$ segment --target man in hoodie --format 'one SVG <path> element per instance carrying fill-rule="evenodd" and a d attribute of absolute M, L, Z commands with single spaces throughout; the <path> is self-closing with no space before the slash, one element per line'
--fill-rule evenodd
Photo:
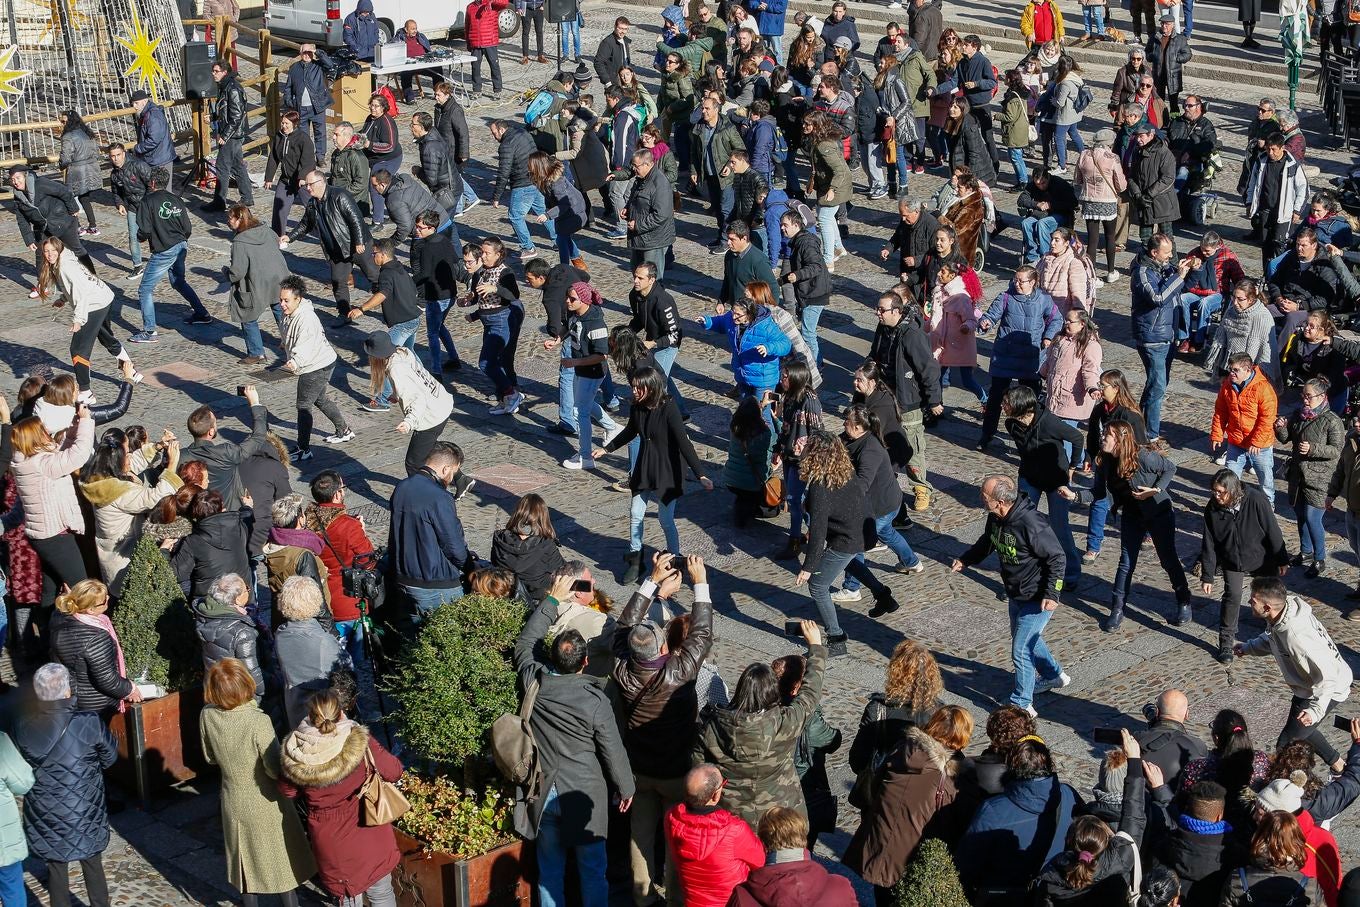
<path fill-rule="evenodd" d="M 49 237 L 59 238 L 65 247 L 71 250 L 91 273 L 95 272 L 94 262 L 83 244 L 79 231 L 80 206 L 62 181 L 37 175 L 25 165 L 19 164 L 9 170 L 9 184 L 12 190 L 20 234 L 24 242 L 35 255 L 35 266 L 40 274 L 44 258 L 40 245 Z M 30 294 L 30 298 L 37 298 L 38 292 L 35 288 Z"/>
<path fill-rule="evenodd" d="M 616 659 L 612 673 L 624 708 L 623 740 L 633 770 L 637 793 L 631 823 L 630 853 L 635 904 L 652 905 L 660 895 L 661 877 L 654 857 L 657 832 L 664 813 L 685 796 L 685 775 L 690 767 L 690 752 L 697 733 L 699 712 L 695 681 L 711 649 L 713 611 L 703 559 L 694 555 L 685 560 L 695 593 L 689 633 L 677 650 L 668 649 L 665 627 L 646 619 L 656 600 L 672 600 L 683 579 L 669 552 L 655 554 L 651 575 L 630 598 L 613 632 L 612 647 Z M 668 861 L 664 878 L 669 903 L 681 904 L 672 861 Z"/>
<path fill-rule="evenodd" d="M 725 781 L 718 766 L 706 763 L 689 770 L 684 780 L 684 799 L 666 813 L 666 831 L 668 854 L 673 857 L 684 891 L 683 903 L 688 907 L 726 907 L 735 887 L 745 881 L 752 870 L 765 864 L 765 848 L 750 826 L 738 816 L 720 807 Z M 646 902 L 637 901 L 639 907 Z"/>
<path fill-rule="evenodd" d="M 150 186 L 151 168 L 137 157 L 129 155 L 122 142 L 113 142 L 107 146 L 110 168 L 109 177 L 111 190 L 115 198 L 119 215 L 125 216 L 128 228 L 129 246 L 132 268 L 125 279 L 129 281 L 140 278 L 143 272 L 143 257 L 140 243 L 137 238 L 137 214 L 140 203 Z"/>
<path fill-rule="evenodd" d="M 606 212 L 605 239 L 624 239 L 628 236 L 625 218 L 625 211 L 633 181 L 632 157 L 638 146 L 640 127 L 636 103 L 616 84 L 608 88 L 605 94 L 607 105 L 606 115 L 609 119 L 609 173 L 607 177 L 607 194 L 608 208 Z"/>
<path fill-rule="evenodd" d="M 633 268 L 633 288 L 629 295 L 631 318 L 629 326 L 642 340 L 645 347 L 652 352 L 654 361 L 667 377 L 668 392 L 679 408 L 683 418 L 688 418 L 687 407 L 670 374 L 678 355 L 683 336 L 679 313 L 674 299 L 661 284 L 657 267 L 650 262 L 643 262 Z"/>
<path fill-rule="evenodd" d="M 568 263 L 550 265 L 542 258 L 536 258 L 525 264 L 525 279 L 530 288 L 541 291 L 547 318 L 546 330 L 549 338 L 543 342 L 559 341 L 562 360 L 570 357 L 570 344 L 561 343 L 566 338 L 568 317 L 565 298 L 571 286 L 579 282 L 588 282 L 589 275 Z M 549 430 L 554 433 L 574 438 L 578 433 L 574 388 L 575 368 L 559 367 L 559 383 L 558 420 Z"/>
<path fill-rule="evenodd" d="M 439 230 L 440 222 L 448 222 L 448 215 L 436 209 L 428 209 L 417 216 L 411 254 L 412 278 L 424 297 L 427 334 L 430 350 L 430 370 L 432 375 L 439 376 L 445 371 L 456 371 L 462 368 L 461 360 L 445 323 L 449 309 L 458 291 L 458 275 L 463 272 L 462 251 L 456 228 L 445 232 Z"/>
<path fill-rule="evenodd" d="M 1008 598 L 1015 683 L 1009 702 L 1038 717 L 1032 702 L 1036 694 L 1066 686 L 1071 680 L 1049 650 L 1041 634 L 1060 603 L 1066 557 L 1056 535 L 1032 502 L 1020 492 L 1013 478 L 996 474 L 986 477 L 982 485 L 982 501 L 989 514 L 985 528 L 978 541 L 953 562 L 951 568 L 956 573 L 981 562 L 995 549 L 999 559 L 1001 578 Z"/>
<path fill-rule="evenodd" d="M 372 0 L 358 0 L 355 10 L 345 17 L 342 26 L 342 38 L 345 46 L 352 52 L 359 61 L 373 63 L 376 45 L 381 41 L 379 24 L 374 15 L 374 8 Z"/>
<path fill-rule="evenodd" d="M 212 64 L 212 76 L 217 85 L 218 97 L 213 107 L 212 131 L 218 150 L 216 161 L 216 190 L 213 200 L 199 209 L 205 212 L 221 213 L 227 211 L 227 195 L 230 182 L 235 178 L 243 205 L 253 206 L 253 187 L 243 158 L 242 145 L 248 131 L 247 103 L 245 93 L 236 75 L 225 61 L 219 60 Z"/>
<path fill-rule="evenodd" d="M 251 409 L 252 429 L 250 436 L 240 445 L 219 437 L 217 419 L 211 407 L 205 404 L 194 410 L 187 418 L 187 427 L 193 441 L 184 451 L 182 460 L 201 460 L 208 469 L 208 489 L 219 492 L 231 510 L 245 493 L 245 488 L 236 471 L 242 462 L 270 443 L 267 437 L 268 425 L 268 411 L 259 401 L 258 393 L 254 385 L 245 385 L 244 396 Z"/>
<path fill-rule="evenodd" d="M 397 484 L 390 501 L 389 558 L 398 583 L 409 599 L 419 620 L 444 603 L 455 601 L 464 595 L 463 572 L 472 560 L 457 511 L 455 496 L 448 490 L 457 478 L 463 462 L 463 450 L 453 442 L 437 441 L 426 458 L 423 467 Z"/>
<path fill-rule="evenodd" d="M 733 907 L 855 907 L 859 904 L 852 884 L 846 877 L 828 872 L 806 849 L 809 830 L 808 820 L 794 809 L 774 806 L 759 821 L 757 834 L 766 852 L 764 865 L 751 870 L 747 880 L 734 888 L 729 904 Z"/>
<path fill-rule="evenodd" d="M 1305 739 L 1336 774 L 1344 769 L 1344 761 L 1320 730 L 1326 718 L 1338 703 L 1348 699 L 1353 678 L 1351 669 L 1305 600 L 1289 592 L 1279 577 L 1258 577 L 1252 582 L 1250 603 L 1255 616 L 1266 622 L 1266 630 L 1251 640 L 1233 645 L 1233 654 L 1238 657 L 1272 654 L 1292 694 L 1288 718 L 1276 744 L 1276 750 L 1297 739 Z"/>
<path fill-rule="evenodd" d="M 151 255 L 140 283 L 138 292 L 142 318 L 142 330 L 129 338 L 132 343 L 159 343 L 154 296 L 155 287 L 168 275 L 171 287 L 178 291 L 193 309 L 187 325 L 211 325 L 212 319 L 185 275 L 188 244 L 192 228 L 185 203 L 166 189 L 168 170 L 153 170 L 150 189 L 144 197 L 138 211 L 138 240 L 149 244 Z"/>

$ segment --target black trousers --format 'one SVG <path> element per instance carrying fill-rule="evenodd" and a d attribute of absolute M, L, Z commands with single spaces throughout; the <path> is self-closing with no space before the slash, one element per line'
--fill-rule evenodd
<path fill-rule="evenodd" d="M 69 226 L 62 232 L 56 233 L 35 229 L 34 234 L 36 247 L 35 254 L 35 270 L 40 273 L 43 265 L 43 257 L 42 244 L 50 235 L 60 240 L 66 248 L 71 250 L 82 264 L 92 273 L 96 273 L 94 262 L 84 244 L 79 232 L 80 225 L 78 221 L 72 219 Z"/>
<path fill-rule="evenodd" d="M 216 161 L 217 183 L 215 193 L 216 199 L 226 204 L 228 192 L 230 182 L 234 177 L 243 204 L 248 206 L 253 205 L 253 186 L 243 156 L 242 139 L 230 139 L 219 146 Z"/>
<path fill-rule="evenodd" d="M 331 288 L 337 304 L 338 313 L 342 317 L 347 317 L 350 310 L 349 278 L 355 266 L 359 267 L 364 276 L 374 285 L 378 277 L 378 269 L 373 259 L 371 245 L 365 247 L 365 252 L 353 255 L 348 259 L 331 263 Z"/>
<path fill-rule="evenodd" d="M 1321 730 L 1337 703 L 1331 703 L 1319 721 L 1310 726 L 1303 726 L 1298 719 L 1298 715 L 1309 706 L 1309 700 L 1296 696 L 1291 699 L 1288 719 L 1277 740 L 1277 750 L 1296 740 L 1306 740 L 1321 759 L 1329 765 L 1336 763 L 1341 757 L 1337 750 L 1327 741 Z"/>
<path fill-rule="evenodd" d="M 444 422 L 429 429 L 412 431 L 405 458 L 405 466 L 408 476 L 413 475 L 423 467 L 426 459 L 438 440 L 444 428 Z"/>
<path fill-rule="evenodd" d="M 984 411 L 981 440 L 985 442 L 989 441 L 995 436 L 999 422 L 1002 405 L 1002 398 L 1014 381 L 1031 388 L 1037 393 L 1041 393 L 1041 383 L 1038 377 L 1027 379 L 1015 379 L 1007 377 L 991 376 L 988 398 Z"/>
<path fill-rule="evenodd" d="M 112 309 L 112 305 L 89 313 L 87 320 L 70 339 L 70 351 L 76 379 L 80 390 L 85 392 L 90 386 L 90 357 L 96 339 L 113 356 L 120 359 L 125 356 L 124 348 L 114 335 L 109 325 Z"/>
<path fill-rule="evenodd" d="M 529 25 L 533 23 L 536 37 L 537 55 L 544 56 L 543 39 L 545 16 L 545 8 L 541 6 L 537 9 L 526 9 L 522 17 L 521 32 L 522 56 L 528 57 L 529 53 Z"/>
<path fill-rule="evenodd" d="M 488 47 L 484 48 L 474 48 L 469 51 L 473 57 L 472 68 L 473 90 L 479 94 L 482 90 L 482 63 L 484 58 L 489 66 L 493 89 L 497 92 L 502 91 L 502 78 L 497 47 Z"/>
<path fill-rule="evenodd" d="M 102 853 L 80 861 L 85 882 L 90 907 L 109 907 L 109 890 L 102 862 Z M 66 862 L 48 861 L 48 887 L 52 907 L 71 907 L 69 880 L 69 866 Z"/>
<path fill-rule="evenodd" d="M 46 620 L 54 604 L 57 591 L 63 584 L 69 587 L 88 577 L 83 558 L 75 535 L 68 532 L 42 539 L 28 538 L 39 558 L 43 577 L 42 606 L 44 616 L 41 625 L 45 632 Z"/>
<path fill-rule="evenodd" d="M 408 103 L 412 103 L 412 89 L 416 79 L 425 71 L 429 74 L 432 88 L 443 82 L 444 78 L 438 69 L 431 69 L 426 71 L 416 70 L 400 73 L 399 80 L 404 99 Z"/>

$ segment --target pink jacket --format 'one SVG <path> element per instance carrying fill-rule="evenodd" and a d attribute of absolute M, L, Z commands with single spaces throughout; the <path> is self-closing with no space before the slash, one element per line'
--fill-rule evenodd
<path fill-rule="evenodd" d="M 27 536 L 36 539 L 52 538 L 64 531 L 83 534 L 86 530 L 71 474 L 86 464 L 92 454 L 94 442 L 94 420 L 88 416 L 79 420 L 74 431 L 68 431 L 62 447 L 55 451 L 38 453 L 28 458 L 16 450 L 13 455 L 12 472 L 23 509 Z"/>
<path fill-rule="evenodd" d="M 965 290 L 963 278 L 957 276 L 942 287 L 936 287 L 932 292 L 934 308 L 941 314 L 932 338 L 935 355 L 941 367 L 961 366 L 974 368 L 977 364 L 977 315 L 975 303 Z"/>
<path fill-rule="evenodd" d="M 1082 152 L 1077 163 L 1077 194 L 1080 201 L 1114 203 L 1120 201 L 1120 195 L 1128 186 L 1119 156 L 1109 149 L 1091 147 Z"/>
<path fill-rule="evenodd" d="M 1039 373 L 1045 379 L 1047 390 L 1047 409 L 1059 418 L 1073 420 L 1084 420 L 1090 417 L 1095 402 L 1088 391 L 1098 387 L 1102 366 L 1102 350 L 1098 341 L 1091 339 L 1083 353 L 1078 353 L 1075 341 L 1063 334 L 1058 336 L 1046 351 Z"/>
<path fill-rule="evenodd" d="M 1069 248 L 1060 255 L 1043 255 L 1037 265 L 1039 288 L 1049 293 L 1064 316 L 1075 306 L 1086 308 L 1085 301 L 1092 295 L 1091 278 L 1082 260 Z"/>

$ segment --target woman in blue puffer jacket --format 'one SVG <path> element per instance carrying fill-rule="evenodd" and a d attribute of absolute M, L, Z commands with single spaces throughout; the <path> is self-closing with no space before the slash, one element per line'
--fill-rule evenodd
<path fill-rule="evenodd" d="M 768 309 L 759 305 L 747 295 L 734 303 L 731 310 L 702 318 L 706 330 L 726 330 L 733 356 L 732 365 L 740 394 L 762 400 L 766 391 L 772 391 L 780 380 L 780 358 L 790 353 L 792 347 L 788 338 L 776 323 Z"/>

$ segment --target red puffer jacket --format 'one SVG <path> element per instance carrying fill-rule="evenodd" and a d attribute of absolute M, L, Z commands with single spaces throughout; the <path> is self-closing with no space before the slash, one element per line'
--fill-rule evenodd
<path fill-rule="evenodd" d="M 466 7 L 466 38 L 469 49 L 496 47 L 500 42 L 498 26 L 498 12 L 509 7 L 509 0 L 475 0 Z"/>
<path fill-rule="evenodd" d="M 764 865 L 765 853 L 762 844 L 748 824 L 733 813 L 717 807 L 692 809 L 681 802 L 667 812 L 665 822 L 667 841 L 685 892 L 685 907 L 725 907 L 735 886 L 746 880 L 751 870 Z"/>
<path fill-rule="evenodd" d="M 746 881 L 735 888 L 727 907 L 828 907 L 858 907 L 858 901 L 851 883 L 847 878 L 830 873 L 804 852 L 803 859 L 790 862 L 773 863 L 754 870 Z"/>

